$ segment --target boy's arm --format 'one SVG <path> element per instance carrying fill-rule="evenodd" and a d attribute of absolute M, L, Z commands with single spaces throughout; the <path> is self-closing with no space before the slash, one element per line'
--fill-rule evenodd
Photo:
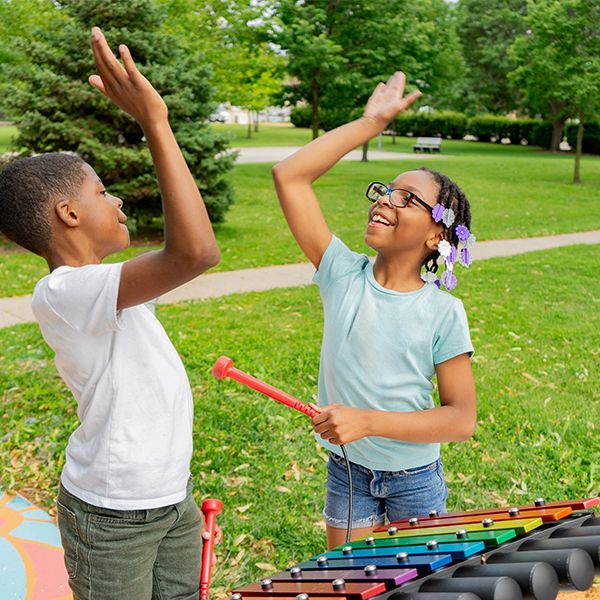
<path fill-rule="evenodd" d="M 436 365 L 441 406 L 432 409 L 409 412 L 391 412 L 376 410 L 366 410 L 340 405 L 333 405 L 320 408 L 321 413 L 312 419 L 315 432 L 335 444 L 348 443 L 366 436 L 379 436 L 415 443 L 462 441 L 468 439 L 473 435 L 476 425 L 476 390 L 469 355 L 465 353 Z"/>
<path fill-rule="evenodd" d="M 331 168 L 337 161 L 350 151 L 379 134 L 397 114 L 411 105 L 422 94 L 416 90 L 404 98 L 405 75 L 401 72 L 396 72 L 386 84 L 380 83 L 375 89 L 367 104 L 363 117 L 333 130 L 318 138 L 278 164 L 273 169 L 273 176 L 276 190 L 285 216 L 291 231 L 307 258 L 318 268 L 323 254 L 331 239 L 331 234 L 313 190 L 312 183 Z"/>
<path fill-rule="evenodd" d="M 152 156 L 162 197 L 164 218 L 164 247 L 160 250 L 147 253 L 123 263 L 117 305 L 118 310 L 137 305 L 156 297 L 188 281 L 216 264 L 219 259 L 219 251 L 204 203 L 170 127 L 167 107 L 160 96 L 144 76 L 138 71 L 127 47 L 118 46 L 123 66 L 114 57 L 102 33 L 97 27 L 92 30 L 92 45 L 98 73 L 90 78 L 90 82 L 122 109 L 136 119 L 142 128 Z"/>

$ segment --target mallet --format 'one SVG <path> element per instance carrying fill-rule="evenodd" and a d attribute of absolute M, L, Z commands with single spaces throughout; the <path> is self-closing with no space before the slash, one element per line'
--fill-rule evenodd
<path fill-rule="evenodd" d="M 220 356 L 213 366 L 212 373 L 216 378 L 222 380 L 227 377 L 231 378 L 285 405 L 305 414 L 311 418 L 317 415 L 318 411 L 283 391 L 252 376 L 234 367 L 231 359 L 225 356 Z"/>
<path fill-rule="evenodd" d="M 221 513 L 223 505 L 221 501 L 216 499 L 207 499 L 202 502 L 201 510 L 204 515 L 209 538 L 203 541 L 202 558 L 200 584 L 200 600 L 208 600 L 212 566 L 212 558 L 214 543 L 214 538 L 216 527 L 216 516 Z"/>

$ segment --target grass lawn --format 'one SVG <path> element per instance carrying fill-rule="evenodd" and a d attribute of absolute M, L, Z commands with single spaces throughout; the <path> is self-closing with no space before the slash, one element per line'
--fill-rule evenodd
<path fill-rule="evenodd" d="M 597 374 L 600 368 L 598 337 L 600 318 L 597 278 L 592 266 L 600 263 L 600 246 L 578 246 L 476 263 L 461 277 L 458 292 L 467 307 L 475 349 L 474 367 L 478 389 L 478 430 L 470 442 L 444 445 L 443 454 L 450 493 L 448 510 L 490 506 L 502 502 L 525 503 L 540 495 L 550 499 L 577 498 L 598 493 L 600 486 L 600 399 Z M 321 514 L 325 471 L 325 455 L 318 451 L 306 418 L 250 391 L 233 381 L 217 382 L 209 374 L 216 357 L 224 353 L 235 359 L 237 366 L 308 401 L 316 396 L 322 313 L 316 286 L 240 295 L 209 301 L 159 307 L 159 317 L 185 362 L 196 400 L 195 445 L 192 468 L 199 499 L 209 496 L 223 499 L 225 506 L 220 522 L 226 532 L 214 578 L 215 594 L 311 556 L 326 548 Z M 76 421 L 75 405 L 54 369 L 52 356 L 35 325 L 22 325 L 0 330 L 0 396 L 3 430 L 0 440 L 0 487 L 20 490 L 47 507 L 52 506 L 66 442 Z"/>
<path fill-rule="evenodd" d="M 570 184 L 574 157 L 565 154 L 553 155 L 535 148 L 445 140 L 443 144 L 445 159 L 430 159 L 427 153 L 405 161 L 341 162 L 315 185 L 330 227 L 355 249 L 367 250 L 362 241 L 368 202 L 362 194 L 368 182 L 375 179 L 389 181 L 401 171 L 426 165 L 440 170 L 457 180 L 472 202 L 473 230 L 480 240 L 516 238 L 600 229 L 600 157 L 585 156 L 582 165 L 583 185 Z M 236 189 L 236 202 L 228 214 L 226 223 L 215 226 L 223 258 L 215 270 L 228 270 L 304 261 L 303 257 L 288 230 L 274 193 L 269 164 L 245 164 L 236 166 L 231 176 Z M 11 254 L 7 245 L 0 257 L 0 297 L 30 293 L 35 283 L 47 271 L 43 260 L 26 253 Z M 259 132 L 269 144 L 302 143 L 310 138 L 308 130 L 264 124 Z M 413 138 L 398 138 L 394 145 L 391 138 L 384 137 L 383 149 L 410 152 Z M 122 260 L 148 248 L 133 248 L 111 260 Z M 240 132 L 244 126 L 216 126 Z"/>

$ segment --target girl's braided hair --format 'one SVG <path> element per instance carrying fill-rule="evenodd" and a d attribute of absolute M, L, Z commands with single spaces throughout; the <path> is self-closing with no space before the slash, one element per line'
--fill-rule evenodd
<path fill-rule="evenodd" d="M 444 231 L 447 239 L 450 244 L 457 246 L 459 241 L 456 232 L 456 226 L 461 225 L 466 226 L 470 231 L 471 221 L 471 213 L 469 201 L 464 193 L 459 186 L 448 177 L 437 171 L 429 169 L 422 166 L 419 170 L 425 171 L 431 175 L 439 187 L 437 202 L 445 208 L 451 208 L 455 215 L 454 223 L 448 229 L 444 224 Z M 439 252 L 435 251 L 426 257 L 424 263 L 426 271 L 436 273 L 438 269 Z"/>

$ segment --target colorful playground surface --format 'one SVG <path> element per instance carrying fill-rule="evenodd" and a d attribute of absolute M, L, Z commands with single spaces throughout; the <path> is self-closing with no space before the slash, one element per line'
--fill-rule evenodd
<path fill-rule="evenodd" d="M 72 596 L 68 584 L 59 533 L 52 517 L 20 495 L 9 495 L 0 490 L 0 588 L 3 600 L 71 600 Z"/>

